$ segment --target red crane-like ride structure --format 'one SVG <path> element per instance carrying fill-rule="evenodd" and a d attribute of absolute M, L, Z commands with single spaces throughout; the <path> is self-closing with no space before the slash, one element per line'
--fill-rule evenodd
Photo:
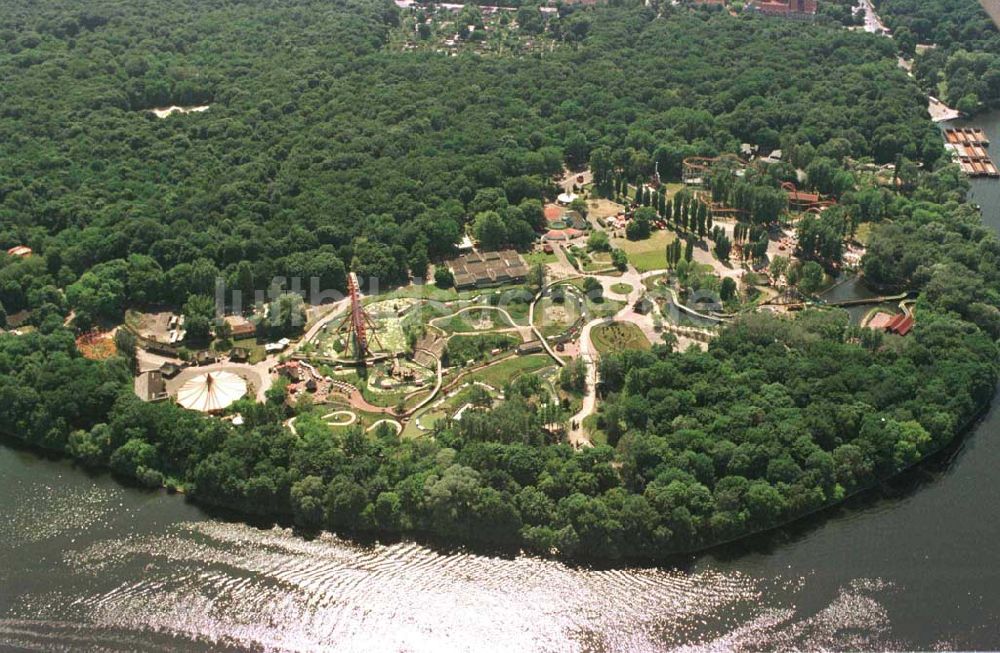
<path fill-rule="evenodd" d="M 351 303 L 349 312 L 338 328 L 338 333 L 346 333 L 347 341 L 353 343 L 355 357 L 362 364 L 368 357 L 372 356 L 369 341 L 373 341 L 381 347 L 381 343 L 374 332 L 375 328 L 374 322 L 365 310 L 362 303 L 358 280 L 355 273 L 348 273 L 348 290 Z"/>

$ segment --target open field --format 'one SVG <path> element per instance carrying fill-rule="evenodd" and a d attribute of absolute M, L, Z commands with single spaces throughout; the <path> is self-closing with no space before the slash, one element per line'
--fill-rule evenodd
<path fill-rule="evenodd" d="M 248 364 L 255 364 L 261 362 L 267 357 L 263 345 L 259 344 L 256 338 L 246 338 L 231 341 L 232 348 L 242 348 L 247 350 L 249 355 Z"/>
<path fill-rule="evenodd" d="M 863 245 L 867 246 L 870 238 L 873 225 L 871 222 L 863 222 L 858 225 L 855 237 L 857 241 Z"/>
<path fill-rule="evenodd" d="M 581 316 L 581 299 L 578 294 L 572 291 L 566 291 L 566 298 L 561 302 L 556 302 L 550 297 L 544 297 L 536 304 L 535 313 L 535 325 L 545 337 L 549 337 L 559 335 L 567 331 Z"/>
<path fill-rule="evenodd" d="M 586 315 L 587 319 L 592 319 L 613 316 L 625 306 L 624 302 L 602 297 L 597 300 L 588 296 L 583 295 L 584 280 L 581 278 L 570 280 L 569 283 L 580 290 L 586 301 Z"/>
<path fill-rule="evenodd" d="M 666 264 L 665 250 L 667 245 L 676 239 L 675 233 L 667 230 L 660 230 L 655 232 L 647 239 L 639 241 L 633 241 L 618 238 L 612 239 L 612 244 L 625 252 L 631 264 L 640 272 L 645 272 L 664 268 Z"/>
<path fill-rule="evenodd" d="M 485 309 L 471 309 L 434 323 L 440 328 L 453 333 L 469 333 L 481 331 L 509 328 L 514 326 L 503 313 L 497 310 Z"/>
<path fill-rule="evenodd" d="M 597 220 L 616 215 L 623 211 L 625 207 L 622 205 L 607 199 L 592 199 L 587 202 L 588 211 L 587 217 L 592 223 Z"/>
<path fill-rule="evenodd" d="M 417 421 L 427 429 L 432 429 L 437 422 L 451 416 L 468 401 L 470 387 L 461 387 L 479 382 L 490 386 L 499 392 L 506 383 L 526 374 L 540 373 L 554 368 L 552 360 L 546 355 L 539 354 L 528 356 L 513 356 L 493 365 L 467 374 L 461 377 L 460 390 L 453 396 L 443 395 L 407 423 L 402 434 L 403 437 L 419 437 L 429 432 L 420 429 L 416 426 Z"/>
<path fill-rule="evenodd" d="M 552 360 L 546 355 L 539 354 L 528 356 L 516 356 L 497 364 L 470 374 L 466 379 L 472 381 L 478 380 L 498 388 L 524 374 L 536 372 L 552 364 Z"/>
<path fill-rule="evenodd" d="M 582 264 L 584 272 L 596 272 L 606 270 L 613 269 L 613 265 L 610 253 L 606 252 L 586 252 L 581 249 L 575 253 Z"/>
<path fill-rule="evenodd" d="M 647 350 L 651 348 L 651 344 L 639 327 L 631 323 L 623 322 L 616 322 L 609 325 L 603 325 L 592 329 L 592 336 L 594 345 L 598 352 L 603 354 L 620 352 L 626 350 Z"/>
<path fill-rule="evenodd" d="M 557 262 L 558 260 L 557 256 L 553 253 L 548 253 L 538 250 L 540 251 L 533 251 L 522 256 L 529 267 L 537 264 L 542 264 L 544 265 Z"/>

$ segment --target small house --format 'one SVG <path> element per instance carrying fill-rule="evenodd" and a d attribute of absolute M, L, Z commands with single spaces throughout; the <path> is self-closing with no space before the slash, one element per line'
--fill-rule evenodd
<path fill-rule="evenodd" d="M 160 370 L 151 370 L 138 376 L 135 383 L 135 391 L 137 395 L 142 401 L 151 402 L 156 402 L 165 400 L 168 396 L 166 389 L 166 382 L 161 374 Z"/>
<path fill-rule="evenodd" d="M 224 317 L 226 323 L 229 325 L 232 338 L 237 339 L 249 338 L 255 336 L 256 332 L 256 328 L 254 324 L 242 316 L 234 315 Z"/>
<path fill-rule="evenodd" d="M 23 245 L 19 245 L 10 248 L 6 251 L 8 255 L 20 258 L 26 258 L 31 256 L 33 251 L 31 248 Z"/>

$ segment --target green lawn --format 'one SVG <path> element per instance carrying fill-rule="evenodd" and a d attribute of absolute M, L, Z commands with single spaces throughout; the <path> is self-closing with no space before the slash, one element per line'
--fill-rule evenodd
<path fill-rule="evenodd" d="M 556 336 L 565 332 L 578 319 L 580 312 L 580 305 L 576 294 L 570 294 L 574 291 L 567 291 L 567 296 L 562 303 L 554 303 L 551 297 L 544 297 L 535 307 L 535 325 L 545 337 Z"/>
<path fill-rule="evenodd" d="M 584 271 L 589 272 L 608 269 L 613 267 L 610 253 L 606 252 L 590 252 L 584 260 Z"/>
<path fill-rule="evenodd" d="M 666 246 L 677 238 L 673 232 L 666 230 L 660 230 L 655 232 L 647 239 L 639 241 L 632 241 L 625 239 L 613 239 L 613 245 L 623 250 L 634 267 L 640 272 L 644 272 L 666 268 Z"/>
<path fill-rule="evenodd" d="M 501 311 L 487 309 L 473 309 L 465 311 L 450 318 L 436 323 L 441 328 L 456 333 L 468 333 L 483 330 L 487 331 L 497 329 L 509 328 L 514 326 Z M 484 318 L 489 325 L 486 329 L 479 329 L 480 323 Z"/>
<path fill-rule="evenodd" d="M 860 244 L 867 246 L 870 238 L 873 223 L 869 222 L 863 222 L 858 225 L 855 237 Z"/>
<path fill-rule="evenodd" d="M 495 365 L 471 372 L 461 377 L 462 384 L 478 381 L 499 389 L 506 383 L 524 374 L 532 374 L 553 366 L 552 359 L 545 355 L 512 356 Z M 426 409 L 419 415 L 422 426 L 431 428 L 437 420 L 447 418 L 468 400 L 468 389 L 447 400 L 441 406 Z M 415 417 L 404 428 L 403 437 L 418 437 L 427 433 L 416 428 Z"/>
<path fill-rule="evenodd" d="M 623 295 L 627 295 L 632 292 L 633 288 L 630 284 L 622 283 L 616 283 L 611 286 L 611 290 L 616 293 Z"/>
<path fill-rule="evenodd" d="M 247 350 L 249 354 L 249 358 L 248 363 L 255 364 L 261 361 L 266 357 L 266 353 L 262 345 L 258 344 L 256 338 L 248 338 L 244 339 L 236 340 L 231 341 L 231 348 L 218 349 L 218 341 L 213 342 L 213 350 L 229 352 L 233 348 L 243 348 Z"/>
<path fill-rule="evenodd" d="M 598 416 L 596 413 L 585 418 L 582 425 L 584 430 L 587 434 L 594 445 L 608 445 L 607 434 L 597 427 Z"/>
<path fill-rule="evenodd" d="M 439 288 L 433 284 L 421 285 L 412 284 L 373 296 L 365 296 L 364 304 L 400 298 L 426 299 L 444 302 L 465 299 L 470 299 L 480 294 L 480 290 L 463 291 L 459 292 L 452 288 L 446 289 Z"/>
<path fill-rule="evenodd" d="M 603 354 L 620 352 L 626 350 L 647 350 L 651 348 L 651 344 L 639 327 L 633 324 L 624 322 L 616 322 L 612 324 L 599 326 L 593 329 L 592 334 L 594 345 L 598 352 Z"/>
<path fill-rule="evenodd" d="M 558 259 L 554 253 L 546 253 L 542 251 L 533 251 L 522 256 L 529 266 L 533 266 L 539 263 L 545 265 L 556 262 Z"/>
<path fill-rule="evenodd" d="M 479 381 L 498 388 L 524 374 L 536 372 L 552 364 L 552 359 L 545 355 L 537 354 L 528 356 L 515 356 L 487 368 L 469 374 L 462 380 L 467 381 Z"/>
<path fill-rule="evenodd" d="M 610 299 L 602 296 L 599 301 L 595 301 L 592 297 L 584 296 L 586 301 L 587 315 L 589 319 L 613 316 L 626 305 L 624 302 Z M 583 296 L 584 278 L 576 278 L 567 283 L 581 290 Z"/>

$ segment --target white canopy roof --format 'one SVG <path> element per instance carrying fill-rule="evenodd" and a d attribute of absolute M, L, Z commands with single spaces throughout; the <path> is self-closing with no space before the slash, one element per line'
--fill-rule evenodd
<path fill-rule="evenodd" d="M 564 192 L 558 196 L 557 201 L 561 204 L 569 204 L 574 201 L 577 197 L 577 195 L 573 193 L 568 193 Z"/>
<path fill-rule="evenodd" d="M 200 375 L 185 382 L 178 391 L 177 400 L 180 405 L 188 409 L 203 412 L 212 412 L 222 410 L 246 394 L 247 390 L 247 382 L 239 376 L 230 372 L 217 371 Z"/>

